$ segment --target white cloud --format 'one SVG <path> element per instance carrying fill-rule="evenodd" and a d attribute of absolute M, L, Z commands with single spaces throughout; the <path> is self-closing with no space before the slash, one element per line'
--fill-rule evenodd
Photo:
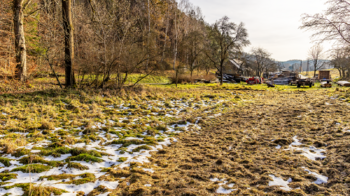
<path fill-rule="evenodd" d="M 313 45 L 310 38 L 312 32 L 307 32 L 299 29 L 301 22 L 301 15 L 304 13 L 312 14 L 319 13 L 326 9 L 325 0 L 190 0 L 191 3 L 201 8 L 207 22 L 212 23 L 226 15 L 235 23 L 243 22 L 248 30 L 251 46 L 245 49 L 249 52 L 251 47 L 263 47 L 273 54 L 273 58 L 277 60 L 303 59 L 307 58 L 309 48 Z M 324 44 L 325 49 L 329 49 L 330 44 Z"/>

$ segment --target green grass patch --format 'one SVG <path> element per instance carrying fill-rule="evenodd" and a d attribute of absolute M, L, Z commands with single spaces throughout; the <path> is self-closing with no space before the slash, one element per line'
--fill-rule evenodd
<path fill-rule="evenodd" d="M 150 147 L 146 145 L 142 145 L 144 146 L 140 146 L 132 150 L 134 151 L 131 152 L 140 152 L 142 150 L 151 150 L 151 147 Z"/>
<path fill-rule="evenodd" d="M 20 157 L 26 155 L 28 155 L 30 152 L 30 150 L 22 148 L 19 149 L 18 149 L 13 153 L 11 154 L 16 157 Z"/>
<path fill-rule="evenodd" d="M 1 157 L 0 158 L 0 163 L 4 164 L 7 168 L 8 167 L 12 164 L 10 162 L 11 160 L 7 158 Z"/>
<path fill-rule="evenodd" d="M 18 174 L 10 173 L 0 173 L 0 179 L 4 182 L 12 179 L 16 179 Z"/>
<path fill-rule="evenodd" d="M 118 140 L 111 141 L 113 142 L 110 144 L 121 144 L 124 146 L 122 147 L 127 147 L 133 144 L 138 145 L 146 143 L 142 140 L 128 140 L 120 139 Z"/>
<path fill-rule="evenodd" d="M 127 161 L 128 158 L 126 157 L 120 157 L 118 160 L 118 162 L 123 162 Z"/>
<path fill-rule="evenodd" d="M 31 165 L 26 165 L 18 167 L 10 171 L 13 172 L 18 171 L 22 171 L 24 173 L 41 173 L 47 171 L 49 171 L 51 168 L 51 166 L 48 166 L 40 164 L 29 164 Z"/>
<path fill-rule="evenodd" d="M 103 160 L 99 158 L 89 154 L 80 154 L 77 156 L 73 156 L 68 158 L 69 161 L 78 161 L 93 162 L 103 162 Z"/>
<path fill-rule="evenodd" d="M 23 164 L 27 164 L 38 163 L 46 164 L 53 167 L 57 167 L 64 166 L 65 164 L 64 162 L 58 161 L 49 161 L 45 160 L 41 157 L 37 155 L 30 155 L 32 156 L 27 156 L 20 159 L 19 162 Z"/>
<path fill-rule="evenodd" d="M 79 163 L 73 162 L 68 162 L 68 163 L 67 167 L 69 168 L 73 168 L 81 170 L 87 170 L 90 168 Z"/>

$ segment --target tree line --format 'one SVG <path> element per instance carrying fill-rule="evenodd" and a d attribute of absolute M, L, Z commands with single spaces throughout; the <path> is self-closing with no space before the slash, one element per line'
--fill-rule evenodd
<path fill-rule="evenodd" d="M 29 79 L 31 70 L 49 67 L 60 86 L 73 87 L 84 85 L 98 88 L 102 88 L 108 83 L 112 83 L 118 87 L 123 87 L 131 73 L 143 73 L 137 82 L 156 72 L 167 70 L 173 70 L 177 73 L 185 67 L 192 77 L 194 71 L 200 69 L 208 71 L 216 68 L 222 77 L 224 68 L 231 59 L 238 59 L 242 68 L 253 70 L 254 74 L 261 76 L 262 73 L 276 70 L 276 64 L 267 51 L 261 48 L 254 48 L 251 54 L 244 53 L 243 48 L 249 45 L 248 32 L 243 23 L 235 24 L 226 16 L 218 20 L 213 24 L 206 23 L 200 8 L 193 5 L 187 0 L 182 0 L 178 2 L 174 0 L 33 0 L 4 0 L 0 7 L 1 11 L 0 24 L 1 43 L 0 52 L 1 73 L 7 75 L 13 73 L 18 80 L 23 81 Z M 60 74 L 56 69 L 64 69 L 65 83 L 61 84 L 59 78 Z"/>

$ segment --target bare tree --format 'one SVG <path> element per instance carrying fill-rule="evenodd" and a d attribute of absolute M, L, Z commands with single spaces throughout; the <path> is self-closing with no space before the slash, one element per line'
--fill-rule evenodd
<path fill-rule="evenodd" d="M 314 15 L 304 14 L 302 17 L 302 24 L 301 29 L 312 30 L 317 31 L 313 35 L 314 38 L 319 38 L 323 41 L 328 40 L 336 40 L 342 42 L 350 43 L 350 25 L 348 21 L 350 14 L 350 1 L 346 0 L 329 0 L 326 2 L 328 6 L 327 10 L 323 13 L 319 13 Z"/>
<path fill-rule="evenodd" d="M 72 18 L 72 0 L 62 0 L 62 7 L 63 25 L 64 29 L 65 53 L 65 83 L 66 87 L 72 87 L 75 85 L 74 70 L 73 72 L 74 62 L 74 30 Z"/>
<path fill-rule="evenodd" d="M 331 60 L 331 64 L 339 71 L 340 78 L 347 77 L 349 72 L 350 66 L 349 68 L 350 62 L 350 49 L 346 47 L 340 47 L 332 50 L 330 56 Z"/>
<path fill-rule="evenodd" d="M 263 75 L 264 70 L 268 70 L 268 68 L 271 64 L 272 65 L 270 57 L 271 57 L 271 53 L 270 53 L 266 50 L 262 48 L 253 48 L 251 52 L 252 54 L 253 61 L 255 66 L 254 66 L 256 71 L 256 75 L 260 77 L 261 77 L 262 73 Z"/>
<path fill-rule="evenodd" d="M 225 16 L 210 27 L 208 49 L 206 53 L 208 58 L 213 62 L 220 73 L 220 78 L 221 76 L 220 83 L 222 86 L 223 82 L 223 67 L 230 57 L 232 53 L 236 51 L 241 49 L 241 48 L 250 44 L 247 31 L 245 28 L 243 22 L 238 25 L 229 21 L 229 17 Z"/>
<path fill-rule="evenodd" d="M 27 55 L 25 39 L 24 30 L 24 21 L 23 23 L 24 16 L 24 12 L 28 5 L 30 4 L 31 0 L 28 0 L 24 5 L 24 0 L 14 0 L 14 25 L 15 39 L 16 61 L 17 62 L 16 71 L 17 71 L 16 76 L 20 81 L 25 81 L 27 78 Z"/>
<path fill-rule="evenodd" d="M 316 71 L 322 68 L 323 64 L 320 60 L 322 59 L 323 55 L 323 47 L 319 44 L 317 44 L 310 48 L 309 53 L 309 57 L 313 64 L 314 72 L 314 78 L 316 75 Z"/>

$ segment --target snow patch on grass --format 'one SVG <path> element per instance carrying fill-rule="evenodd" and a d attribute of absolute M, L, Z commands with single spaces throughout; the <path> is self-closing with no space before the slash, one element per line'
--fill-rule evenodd
<path fill-rule="evenodd" d="M 273 175 L 268 175 L 273 179 L 271 180 L 274 180 L 269 182 L 269 186 L 281 186 L 280 188 L 283 190 L 287 191 L 291 191 L 292 190 L 288 185 L 291 181 L 292 183 L 292 179 L 290 178 L 286 181 L 285 182 L 282 178 L 276 177 Z"/>

